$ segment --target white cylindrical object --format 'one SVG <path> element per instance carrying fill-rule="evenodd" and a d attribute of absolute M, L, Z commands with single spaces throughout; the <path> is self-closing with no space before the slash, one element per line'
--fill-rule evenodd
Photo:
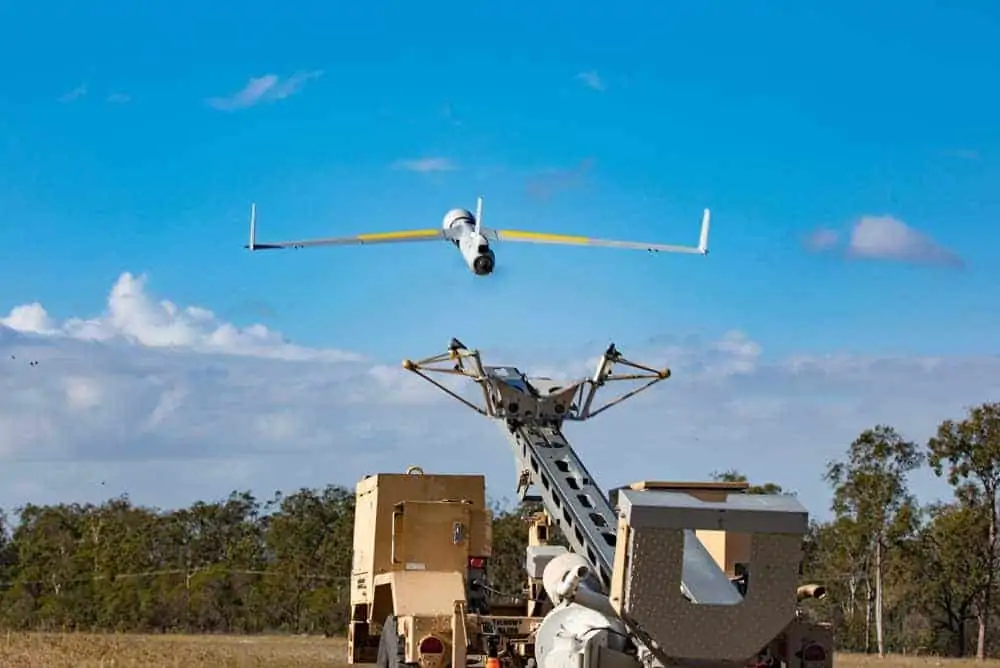
<path fill-rule="evenodd" d="M 535 640 L 535 655 L 539 668 L 580 668 L 581 661 L 587 656 L 593 656 L 599 646 L 603 646 L 620 651 L 624 648 L 625 630 L 619 619 L 609 617 L 599 612 L 574 603 L 567 602 L 554 609 L 545 617 L 536 631 Z"/>
<path fill-rule="evenodd" d="M 550 560 L 543 571 L 543 586 L 553 604 L 557 605 L 566 598 L 572 599 L 572 594 L 581 584 L 585 587 L 590 588 L 587 581 L 590 570 L 590 565 L 582 556 L 571 552 L 566 552 Z"/>
<path fill-rule="evenodd" d="M 594 575 L 588 562 L 581 556 L 575 553 L 567 552 L 551 559 L 543 571 L 543 586 L 554 606 L 566 601 L 571 601 L 597 611 L 603 615 L 614 618 L 618 617 L 607 596 L 602 593 L 600 583 Z"/>
<path fill-rule="evenodd" d="M 539 668 L 589 668 L 580 664 L 585 658 L 596 654 L 597 647 L 604 646 L 621 651 L 625 646 L 626 630 L 601 588 L 587 561 L 578 554 L 568 552 L 553 558 L 546 566 L 542 574 L 543 586 L 555 607 L 543 620 L 536 633 L 535 650 Z"/>

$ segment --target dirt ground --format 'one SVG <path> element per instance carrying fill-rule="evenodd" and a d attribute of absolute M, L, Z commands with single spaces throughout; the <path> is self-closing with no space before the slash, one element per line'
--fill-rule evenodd
<path fill-rule="evenodd" d="M 7 668 L 242 668 L 345 668 L 345 640 L 310 637 L 234 636 L 41 634 L 0 633 L 0 666 Z M 836 668 L 963 668 L 977 666 L 973 660 L 954 660 L 931 657 L 913 657 L 891 656 L 883 660 L 871 656 L 840 654 L 834 659 Z M 1000 661 L 988 661 L 985 668 L 1000 668 Z"/>

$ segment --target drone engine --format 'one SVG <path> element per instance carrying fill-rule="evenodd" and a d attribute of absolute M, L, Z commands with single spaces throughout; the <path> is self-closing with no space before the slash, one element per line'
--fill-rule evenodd
<path fill-rule="evenodd" d="M 453 239 L 453 243 L 459 248 L 469 268 L 478 276 L 486 276 L 493 272 L 495 265 L 495 256 L 485 237 L 475 229 L 475 217 L 470 211 L 463 209 L 452 209 L 444 217 L 442 224 L 443 229 L 462 233 Z"/>

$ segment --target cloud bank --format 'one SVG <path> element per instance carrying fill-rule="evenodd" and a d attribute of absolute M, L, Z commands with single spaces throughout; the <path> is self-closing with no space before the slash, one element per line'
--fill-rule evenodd
<path fill-rule="evenodd" d="M 37 302 L 13 307 L 0 325 L 0 508 L 33 502 L 100 500 L 126 491 L 138 502 L 172 507 L 246 488 L 260 493 L 333 483 L 351 486 L 364 474 L 421 465 L 429 471 L 486 473 L 491 497 L 512 497 L 516 473 L 501 429 L 400 368 L 399 358 L 436 354 L 440 350 L 409 350 L 402 340 L 397 359 L 372 360 L 350 351 L 300 346 L 261 324 L 242 327 L 220 320 L 210 310 L 153 298 L 144 277 L 125 273 L 111 287 L 103 313 L 57 321 Z M 754 480 L 774 480 L 796 491 L 814 514 L 824 515 L 829 496 L 820 478 L 825 460 L 840 456 L 860 430 L 886 421 L 911 438 L 924 441 L 943 418 L 960 416 L 967 405 L 1000 398 L 1000 358 L 906 358 L 850 356 L 765 358 L 761 344 L 736 331 L 713 341 L 701 342 L 658 337 L 624 355 L 643 363 L 673 368 L 673 378 L 589 422 L 565 427 L 595 477 L 604 488 L 641 479 L 702 479 L 715 469 L 740 468 Z M 590 375 L 598 350 L 568 349 L 554 360 L 527 349 L 515 359 L 497 358 L 483 350 L 486 364 L 516 364 L 533 374 L 572 377 Z M 944 488 L 924 479 L 916 488 L 926 496 Z M 444 332 L 442 350 L 450 337 L 461 332 Z"/>
<path fill-rule="evenodd" d="M 845 236 L 847 243 L 843 250 L 847 257 L 858 259 L 893 261 L 915 264 L 962 268 L 965 262 L 955 253 L 939 244 L 927 235 L 909 226 L 902 221 L 891 216 L 877 216 L 867 215 L 860 218 L 851 228 L 848 235 L 844 235 L 838 230 L 823 228 L 815 230 L 804 239 L 805 248 L 813 252 L 824 252 L 836 250 Z"/>

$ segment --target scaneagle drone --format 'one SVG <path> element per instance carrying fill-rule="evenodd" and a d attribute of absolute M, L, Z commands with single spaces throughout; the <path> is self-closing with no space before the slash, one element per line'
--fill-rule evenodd
<path fill-rule="evenodd" d="M 589 238 L 584 236 L 525 231 L 492 229 L 482 226 L 483 199 L 479 197 L 475 215 L 465 209 L 458 208 L 448 211 L 444 217 L 441 228 L 433 228 L 369 233 L 352 236 L 263 243 L 256 241 L 256 204 L 251 204 L 249 245 L 243 246 L 251 251 L 335 245 L 357 245 L 440 240 L 449 241 L 457 247 L 470 270 L 477 276 L 487 276 L 494 272 L 495 256 L 489 241 L 497 241 L 588 246 L 707 255 L 710 218 L 709 208 L 704 210 L 699 241 L 697 247 Z"/>

